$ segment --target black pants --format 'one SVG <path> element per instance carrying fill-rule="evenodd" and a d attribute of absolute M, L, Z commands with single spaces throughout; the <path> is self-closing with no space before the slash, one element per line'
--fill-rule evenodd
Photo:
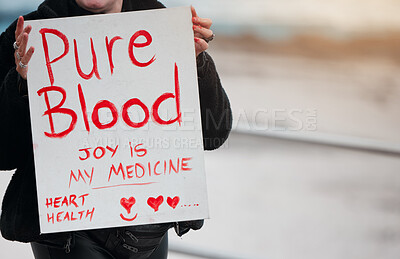
<path fill-rule="evenodd" d="M 54 245 L 50 242 L 32 242 L 31 245 L 35 259 L 143 259 L 147 258 L 152 259 L 166 259 L 168 254 L 168 233 L 163 234 L 160 238 L 156 239 L 153 237 L 149 238 L 137 237 L 130 231 L 120 231 L 104 234 L 107 232 L 95 231 L 81 231 L 73 233 L 73 241 L 69 253 L 67 253 L 65 247 L 58 245 Z"/>

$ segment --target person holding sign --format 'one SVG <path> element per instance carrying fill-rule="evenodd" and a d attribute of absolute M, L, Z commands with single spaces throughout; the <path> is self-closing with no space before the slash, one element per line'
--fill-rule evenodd
<path fill-rule="evenodd" d="M 24 242 L 31 242 L 35 258 L 76 258 L 167 258 L 167 230 L 173 226 L 180 237 L 191 229 L 197 230 L 203 226 L 203 220 L 122 227 L 48 234 L 40 234 L 38 208 L 33 149 L 27 90 L 27 80 L 30 61 L 35 54 L 35 49 L 27 44 L 32 27 L 23 25 L 25 20 L 34 20 L 98 14 L 165 8 L 160 2 L 153 0 L 46 0 L 33 12 L 18 19 L 0 36 L 0 125 L 0 170 L 16 170 L 4 196 L 0 226 L 3 237 L 9 240 Z M 192 16 L 195 50 L 197 58 L 197 71 L 200 99 L 204 149 L 213 150 L 222 145 L 229 135 L 232 123 L 230 104 L 227 96 L 221 85 L 213 60 L 205 51 L 214 35 L 210 28 L 212 24 L 211 20 L 199 17 L 192 7 Z M 70 203 L 78 202 L 70 197 Z"/>

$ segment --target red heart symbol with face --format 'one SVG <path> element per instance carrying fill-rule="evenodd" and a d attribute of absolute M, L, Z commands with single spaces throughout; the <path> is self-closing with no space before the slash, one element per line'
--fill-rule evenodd
<path fill-rule="evenodd" d="M 167 200 L 168 205 L 172 207 L 174 210 L 178 204 L 180 200 L 181 199 L 177 196 L 173 197 L 175 198 L 168 197 Z"/>
<path fill-rule="evenodd" d="M 155 212 L 158 211 L 159 207 L 163 202 L 163 196 L 158 196 L 157 198 L 153 198 L 153 197 L 148 198 L 147 203 L 150 207 L 154 209 Z"/>
<path fill-rule="evenodd" d="M 136 201 L 134 197 L 130 197 L 129 199 L 123 198 L 120 200 L 120 204 L 127 210 L 128 214 L 130 214 L 132 206 L 134 205 Z"/>

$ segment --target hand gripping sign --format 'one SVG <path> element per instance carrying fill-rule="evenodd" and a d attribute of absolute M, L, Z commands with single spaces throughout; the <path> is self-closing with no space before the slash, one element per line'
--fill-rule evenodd
<path fill-rule="evenodd" d="M 28 82 L 41 232 L 45 233 L 198 219 L 207 218 L 208 214 L 198 90 L 194 44 L 190 9 L 185 7 L 159 10 L 31 21 L 27 22 L 33 27 L 28 43 L 36 48 L 29 66 Z"/>

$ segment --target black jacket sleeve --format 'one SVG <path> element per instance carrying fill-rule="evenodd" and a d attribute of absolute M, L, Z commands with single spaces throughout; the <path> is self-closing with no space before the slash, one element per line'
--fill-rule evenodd
<path fill-rule="evenodd" d="M 203 137 L 203 142 L 205 150 L 212 150 L 216 149 L 222 145 L 228 137 L 232 126 L 232 115 L 229 100 L 223 88 L 214 63 L 211 57 L 208 53 L 204 52 L 197 57 L 199 91 L 200 99 L 201 113 Z"/>
<path fill-rule="evenodd" d="M 197 66 L 201 114 L 204 150 L 212 150 L 216 149 L 222 145 L 228 137 L 232 126 L 232 115 L 229 100 L 222 86 L 214 63 L 211 57 L 208 53 L 204 52 L 197 57 Z M 190 231 L 190 229 L 197 230 L 203 226 L 205 220 L 194 220 L 190 221 L 186 221 L 178 222 L 173 225 L 178 236 L 181 236 Z"/>
<path fill-rule="evenodd" d="M 15 66 L 13 45 L 14 39 L 15 21 L 0 37 L 0 124 L 0 170 L 10 170 L 19 167 L 21 163 L 25 163 L 27 153 L 31 147 L 29 115 L 28 102 L 27 96 L 21 96 L 18 88 L 21 84 L 21 80 Z"/>

